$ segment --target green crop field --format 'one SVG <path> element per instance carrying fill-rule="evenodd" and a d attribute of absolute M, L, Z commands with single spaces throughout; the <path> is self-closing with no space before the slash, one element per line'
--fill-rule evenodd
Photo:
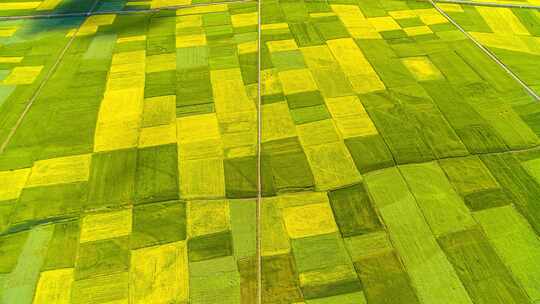
<path fill-rule="evenodd" d="M 70 303 L 260 304 L 520 304 L 540 302 L 540 104 L 533 92 L 540 93 L 540 15 L 537 9 L 394 0 L 265 0 L 254 1 L 146 0 L 66 0 L 22 1 L 0 0 L 0 304 Z"/>

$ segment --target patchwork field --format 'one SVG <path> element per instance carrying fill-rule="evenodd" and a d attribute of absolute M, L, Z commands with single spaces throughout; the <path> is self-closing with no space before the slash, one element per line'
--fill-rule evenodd
<path fill-rule="evenodd" d="M 480 43 L 486 47 L 511 69 L 527 84 L 540 94 L 540 54 L 540 10 L 515 8 L 462 6 L 449 4 L 440 4 L 439 6 L 455 20 Z"/>
<path fill-rule="evenodd" d="M 96 5 L 69 0 L 41 2 L 23 12 L 11 1 L 0 1 L 1 15 L 41 14 L 37 9 L 48 4 L 48 13 L 102 11 L 98 14 L 0 21 L 0 303 L 153 303 L 230 304 L 489 303 L 537 303 L 540 299 L 540 104 L 510 75 L 427 1 L 273 0 L 215 3 L 207 1 L 100 1 Z M 487 47 L 529 86 L 538 91 L 538 10 L 437 4 L 478 41 Z"/>

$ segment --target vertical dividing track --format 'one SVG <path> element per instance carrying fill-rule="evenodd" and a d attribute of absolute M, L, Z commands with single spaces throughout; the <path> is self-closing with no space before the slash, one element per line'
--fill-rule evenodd
<path fill-rule="evenodd" d="M 256 211 L 256 238 L 257 274 L 257 303 L 262 304 L 262 273 L 261 228 L 262 192 L 262 180 L 261 159 L 262 137 L 262 108 L 261 85 L 261 61 L 262 57 L 260 52 L 261 48 L 261 27 L 262 29 L 261 20 L 261 4 L 262 0 L 257 0 L 258 24 L 257 51 L 257 132 L 257 188 Z"/>

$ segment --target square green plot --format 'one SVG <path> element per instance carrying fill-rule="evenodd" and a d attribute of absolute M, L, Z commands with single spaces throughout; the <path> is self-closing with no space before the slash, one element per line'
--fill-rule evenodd
<path fill-rule="evenodd" d="M 123 272 L 129 269 L 130 254 L 129 247 L 129 237 L 119 237 L 121 238 L 116 238 L 84 243 L 80 245 L 75 270 L 75 279 L 78 280 L 110 274 L 118 272 Z"/>
<path fill-rule="evenodd" d="M 99 300 L 103 303 L 128 302 L 129 278 L 128 272 L 117 273 L 103 276 L 99 276 L 87 279 L 74 281 L 71 292 L 71 299 L 70 303 L 77 304 L 82 304 L 95 303 L 96 299 L 96 295 L 99 295 Z"/>
<path fill-rule="evenodd" d="M 272 179 L 263 179 L 263 189 L 274 189 L 278 192 L 299 191 L 313 189 L 314 185 L 314 177 L 308 162 L 306 155 L 302 149 L 297 137 L 291 137 L 263 143 L 262 148 L 262 166 L 264 172 L 268 172 Z"/>
<path fill-rule="evenodd" d="M 399 39 L 404 38 L 408 38 L 408 36 L 405 31 L 404 31 L 400 29 L 399 30 L 395 30 L 385 31 L 380 33 L 383 38 L 383 39 L 388 40 Z"/>
<path fill-rule="evenodd" d="M 298 125 L 312 122 L 319 121 L 331 118 L 328 110 L 325 104 L 319 105 L 293 109 L 290 112 L 294 123 Z"/>
<path fill-rule="evenodd" d="M 0 201 L 0 233 L 2 233 L 6 230 L 8 229 L 10 219 L 12 212 L 14 209 L 16 205 L 17 201 L 16 199 L 11 199 L 13 200 L 8 200 Z"/>
<path fill-rule="evenodd" d="M 256 197 L 257 193 L 257 160 L 255 156 L 251 157 L 247 157 L 227 159 L 224 160 L 225 184 L 227 198 L 241 198 Z"/>
<path fill-rule="evenodd" d="M 150 73 L 146 74 L 145 83 L 144 97 L 147 98 L 159 96 L 174 95 L 176 94 L 176 74 L 177 74 L 175 70 L 171 70 L 169 71 L 165 71 Z"/>
<path fill-rule="evenodd" d="M 298 280 L 298 274 L 295 268 L 293 259 L 290 254 L 281 254 L 283 255 L 262 256 L 262 269 L 261 278 L 263 287 L 261 291 L 264 304 L 265 303 L 291 303 L 302 302 L 303 300 Z"/>
<path fill-rule="evenodd" d="M 133 249 L 168 243 L 186 239 L 186 207 L 184 202 L 176 201 L 171 202 L 155 203 L 135 206 L 133 210 L 133 229 L 131 237 L 131 247 Z"/>
<path fill-rule="evenodd" d="M 463 283 L 473 301 L 479 303 L 499 303 L 503 304 L 518 303 L 527 303 L 529 300 L 523 289 L 514 281 L 509 271 L 500 259 L 481 229 L 477 228 L 470 229 L 448 234 L 438 239 L 439 243 L 447 256 L 449 261 L 453 264 L 457 274 Z"/>
<path fill-rule="evenodd" d="M 234 256 L 238 261 L 256 258 L 257 237 L 256 232 L 257 227 L 256 200 L 252 199 L 253 200 L 230 200 L 230 218 L 233 242 L 234 246 Z"/>
<path fill-rule="evenodd" d="M 148 36 L 146 42 L 146 55 L 149 56 L 170 53 L 176 51 L 176 39 L 175 35 L 161 35 L 159 36 Z"/>
<path fill-rule="evenodd" d="M 343 38 L 348 38 L 350 37 L 349 33 L 337 16 L 332 16 L 328 17 L 321 17 L 312 19 L 315 27 L 322 36 L 324 40 L 329 40 Z"/>
<path fill-rule="evenodd" d="M 424 24 L 420 19 L 419 17 L 412 17 L 410 18 L 396 19 L 395 21 L 399 24 L 401 28 L 411 27 L 420 26 L 424 25 Z"/>
<path fill-rule="evenodd" d="M 344 141 L 347 148 L 352 157 L 355 165 L 361 174 L 366 173 L 371 171 L 385 168 L 394 165 L 393 157 L 384 141 L 380 135 L 369 135 L 369 136 L 346 138 Z"/>
<path fill-rule="evenodd" d="M 336 233 L 321 235 L 292 240 L 292 251 L 294 255 L 297 268 L 300 274 L 300 283 L 304 297 L 309 299 L 325 297 L 348 293 L 362 290 L 362 286 L 357 276 L 349 256 L 347 253 L 342 240 Z"/>
<path fill-rule="evenodd" d="M 287 50 L 289 51 L 272 52 L 270 53 L 271 61 L 274 67 L 281 71 L 289 70 L 294 69 L 302 69 L 306 67 L 302 53 L 298 50 Z"/>
<path fill-rule="evenodd" d="M 132 202 L 134 196 L 137 159 L 137 149 L 128 149 L 126 150 L 120 150 L 109 152 L 97 153 L 92 156 L 89 183 L 89 190 L 88 205 L 92 207 L 98 207 L 112 205 L 127 204 Z"/>
<path fill-rule="evenodd" d="M 362 184 L 360 184 L 337 190 L 331 191 L 328 194 L 333 212 L 341 233 L 344 237 L 362 234 L 382 229 L 382 226 L 372 206 L 372 204 L 367 193 Z"/>
<path fill-rule="evenodd" d="M 289 108 L 292 109 L 307 107 L 319 105 L 323 105 L 325 103 L 324 99 L 319 91 L 312 91 L 308 92 L 304 92 L 288 95 L 286 97 Z"/>
<path fill-rule="evenodd" d="M 14 269 L 17 264 L 18 259 L 28 238 L 28 231 L 21 231 L 23 232 L 18 232 L 0 236 L 0 274 L 8 274 Z"/>
<path fill-rule="evenodd" d="M 209 62 L 211 71 L 212 70 L 216 70 L 227 69 L 238 68 L 240 65 L 238 58 L 239 57 L 235 55 L 231 55 L 229 56 L 214 56 L 210 57 Z"/>
<path fill-rule="evenodd" d="M 239 58 L 240 67 L 243 81 L 245 85 L 252 84 L 257 84 L 258 80 L 258 67 L 257 63 L 258 59 L 258 54 L 255 52 L 251 53 L 239 55 L 238 60 Z"/>
<path fill-rule="evenodd" d="M 192 262 L 202 261 L 232 255 L 233 253 L 233 247 L 231 230 L 217 233 L 204 235 L 189 239 L 188 242 L 188 253 L 189 261 Z"/>
<path fill-rule="evenodd" d="M 176 49 L 176 64 L 179 71 L 183 69 L 200 68 L 207 67 L 208 65 L 209 51 L 207 46 L 197 46 L 193 47 L 189 47 L 181 48 Z"/>
<path fill-rule="evenodd" d="M 189 283 L 190 303 L 197 304 L 215 303 L 232 304 L 242 303 L 241 294 L 241 280 L 237 264 L 233 257 L 222 257 L 220 258 L 195 262 L 190 262 L 189 266 L 190 272 Z"/>
<path fill-rule="evenodd" d="M 53 235 L 51 240 L 48 245 L 47 252 L 42 271 L 66 268 L 72 268 L 75 266 L 75 262 L 79 240 L 79 233 L 80 225 L 78 220 L 71 220 L 73 221 L 63 222 L 55 224 Z"/>
<path fill-rule="evenodd" d="M 19 224 L 27 222 L 38 222 L 42 220 L 78 215 L 87 204 L 88 186 L 85 181 L 80 183 L 58 184 L 57 185 L 43 186 L 24 188 L 11 216 L 11 224 Z"/>
<path fill-rule="evenodd" d="M 222 25 L 226 25 L 231 24 L 231 21 L 229 12 L 218 12 L 220 13 L 204 14 L 202 16 L 202 24 L 204 27 L 211 26 Z"/>
<path fill-rule="evenodd" d="M 364 290 L 368 303 L 383 304 L 398 304 L 402 303 L 417 304 L 420 302 L 412 286 L 408 276 L 394 250 L 384 250 L 384 251 L 362 258 L 354 263 L 357 272 L 363 284 Z"/>
<path fill-rule="evenodd" d="M 206 67 L 201 68 L 197 68 L 185 69 L 178 71 L 177 76 L 176 95 L 180 98 L 177 98 L 177 106 L 182 106 L 204 104 L 209 103 L 213 101 L 212 96 L 213 96 L 210 78 L 210 70 Z"/>
<path fill-rule="evenodd" d="M 137 164 L 135 190 L 135 199 L 136 203 L 142 203 L 173 200 L 179 198 L 178 165 L 177 144 L 170 144 L 139 149 L 137 159 Z"/>
<path fill-rule="evenodd" d="M 313 46 L 318 45 L 322 45 L 326 42 L 324 38 L 319 32 L 316 28 L 313 23 L 314 22 L 309 22 L 305 22 L 293 23 L 289 24 L 290 31 L 299 47 Z"/>

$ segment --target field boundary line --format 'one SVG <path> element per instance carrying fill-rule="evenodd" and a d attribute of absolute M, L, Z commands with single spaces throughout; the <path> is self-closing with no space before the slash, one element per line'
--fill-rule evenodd
<path fill-rule="evenodd" d="M 436 2 L 433 0 L 428 0 L 436 10 L 448 20 L 460 31 L 488 56 L 494 61 L 504 70 L 517 82 L 521 85 L 524 90 L 532 97 L 538 101 L 540 101 L 540 96 L 533 90 L 522 80 L 509 68 L 501 61 L 488 49 L 482 45 L 463 28 L 445 12 L 441 8 L 437 6 Z"/>
<path fill-rule="evenodd" d="M 14 20 L 27 19 L 49 19 L 56 18 L 79 17 L 86 17 L 94 15 L 117 14 L 121 15 L 134 14 L 141 14 L 156 13 L 162 11 L 174 10 L 186 8 L 228 4 L 256 2 L 258 0 L 236 0 L 222 1 L 210 3 L 204 3 L 185 5 L 164 6 L 162 7 L 151 9 L 144 9 L 122 10 L 113 10 L 93 11 L 99 2 L 98 0 L 89 12 L 66 13 L 54 14 L 32 15 L 6 16 L 1 16 L 0 21 Z"/>
<path fill-rule="evenodd" d="M 503 8 L 514 8 L 535 9 L 540 9 L 540 5 L 524 4 L 501 3 L 493 2 L 482 2 L 463 0 L 437 0 L 434 2 L 439 3 L 458 4 L 474 6 L 500 7 Z"/>
<path fill-rule="evenodd" d="M 262 191 L 262 171 L 261 164 L 262 157 L 261 153 L 262 147 L 262 106 L 261 83 L 261 70 L 262 66 L 261 45 L 262 28 L 261 5 L 262 0 L 258 0 L 257 3 L 257 33 L 258 37 L 257 38 L 257 149 L 256 147 L 257 155 L 257 188 L 256 211 L 256 248 L 257 270 L 257 289 L 256 293 L 257 297 L 257 304 L 262 304 L 262 226 L 261 222 L 262 208 L 262 202 L 263 198 Z"/>

